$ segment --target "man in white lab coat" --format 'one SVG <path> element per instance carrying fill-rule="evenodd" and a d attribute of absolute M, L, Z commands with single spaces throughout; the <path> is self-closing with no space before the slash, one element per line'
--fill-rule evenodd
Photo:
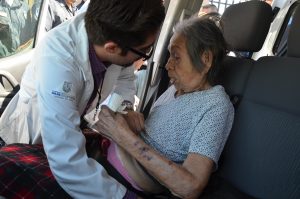
<path fill-rule="evenodd" d="M 85 146 L 85 138 L 80 128 L 81 118 L 91 111 L 95 111 L 96 104 L 102 102 L 112 91 L 122 96 L 125 100 L 133 102 L 135 92 L 133 67 L 129 66 L 137 59 L 150 57 L 152 48 L 165 15 L 161 0 L 92 0 L 86 12 L 78 15 L 47 33 L 43 40 L 39 42 L 32 60 L 24 73 L 18 94 L 14 97 L 0 119 L 0 136 L 6 144 L 17 143 L 43 144 L 44 149 L 47 156 L 52 173 L 59 184 L 72 198 L 122 198 L 126 192 L 126 188 L 110 177 L 99 163 L 87 156 Z"/>

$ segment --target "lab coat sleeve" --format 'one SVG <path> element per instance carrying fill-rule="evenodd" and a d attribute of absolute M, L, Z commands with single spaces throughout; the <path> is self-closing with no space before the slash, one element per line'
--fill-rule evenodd
<path fill-rule="evenodd" d="M 133 104 L 134 102 L 134 96 L 136 93 L 135 78 L 134 71 L 134 67 L 132 66 L 128 67 L 125 67 L 121 69 L 120 75 L 117 80 L 117 82 L 114 91 L 122 96 L 123 96 L 124 100 L 127 100 L 132 102 Z"/>
<path fill-rule="evenodd" d="M 44 147 L 49 163 L 52 172 L 55 178 L 65 191 L 74 198 L 96 199 L 103 198 L 122 198 L 126 192 L 126 188 L 108 175 L 104 168 L 93 159 L 87 157 L 85 146 L 85 139 L 79 127 L 80 121 L 80 114 L 78 111 L 78 101 L 82 94 L 84 83 L 80 69 L 73 67 L 72 62 L 56 56 L 46 55 L 37 62 L 36 72 L 38 80 L 37 91 L 41 125 L 42 139 Z"/>

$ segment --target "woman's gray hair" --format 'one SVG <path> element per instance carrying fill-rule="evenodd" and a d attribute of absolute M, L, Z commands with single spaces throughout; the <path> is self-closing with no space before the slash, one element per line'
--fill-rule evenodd
<path fill-rule="evenodd" d="M 216 22 L 206 17 L 202 18 L 191 18 L 183 21 L 176 25 L 174 29 L 174 33 L 181 35 L 185 38 L 187 51 L 192 63 L 197 70 L 202 71 L 204 64 L 201 59 L 201 55 L 206 51 L 211 51 L 213 56 L 212 66 L 208 72 L 207 76 L 207 80 L 211 85 L 215 85 L 217 82 L 219 73 L 223 64 L 223 60 L 227 52 L 227 46 L 224 38 L 220 28 L 214 23 Z"/>

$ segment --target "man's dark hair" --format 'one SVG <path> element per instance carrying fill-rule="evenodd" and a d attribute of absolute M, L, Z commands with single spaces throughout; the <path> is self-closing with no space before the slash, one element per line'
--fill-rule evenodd
<path fill-rule="evenodd" d="M 91 0 L 85 16 L 85 24 L 88 38 L 92 44 L 103 45 L 107 41 L 111 41 L 115 42 L 122 47 L 133 47 L 138 46 L 144 43 L 148 36 L 158 31 L 165 17 L 165 11 L 161 0 Z"/>
<path fill-rule="evenodd" d="M 227 46 L 225 40 L 221 31 L 219 27 L 214 23 L 216 22 L 207 18 L 189 18 L 191 19 L 185 20 L 180 23 L 175 27 L 174 32 L 176 34 L 182 35 L 185 39 L 187 51 L 192 63 L 197 70 L 202 71 L 204 64 L 201 59 L 201 55 L 206 51 L 209 50 L 213 53 L 213 58 L 212 65 L 207 75 L 207 80 L 211 85 L 215 85 L 218 80 L 219 73 L 223 64 L 223 60 L 227 52 Z"/>

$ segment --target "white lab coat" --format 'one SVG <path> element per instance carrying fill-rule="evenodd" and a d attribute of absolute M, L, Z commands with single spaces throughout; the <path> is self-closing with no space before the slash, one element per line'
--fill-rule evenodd
<path fill-rule="evenodd" d="M 87 36 L 84 24 L 84 13 L 83 13 L 64 23 L 49 32 L 37 47 L 32 61 L 26 69 L 23 76 L 20 90 L 10 103 L 0 119 L 0 137 L 8 144 L 17 142 L 20 143 L 43 143 L 49 162 L 52 171 L 59 184 L 74 198 L 82 198 L 87 199 L 98 198 L 122 198 L 126 191 L 125 187 L 118 183 L 106 173 L 102 166 L 92 159 L 87 157 L 85 149 L 85 139 L 79 127 L 80 123 L 80 117 L 86 107 L 94 87 L 92 73 L 89 61 Z M 116 65 L 111 65 L 107 70 L 105 77 L 101 94 L 101 102 L 109 95 L 112 90 L 121 95 L 125 99 L 133 102 L 135 90 L 133 67 L 124 68 Z"/>

